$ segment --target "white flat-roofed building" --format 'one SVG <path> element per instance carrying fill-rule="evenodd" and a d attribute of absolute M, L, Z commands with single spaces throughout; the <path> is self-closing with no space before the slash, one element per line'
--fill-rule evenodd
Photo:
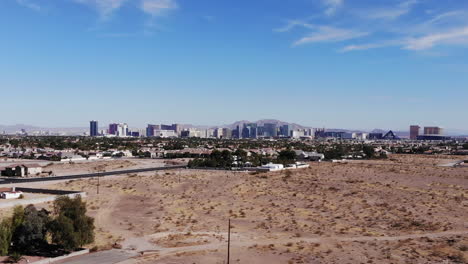
<path fill-rule="evenodd" d="M 260 167 L 259 168 L 260 170 L 273 171 L 280 171 L 284 169 L 284 166 L 282 164 L 278 164 L 268 163 L 270 164 L 263 165 Z"/>
<path fill-rule="evenodd" d="M 14 190 L 16 189 L 14 187 L 9 190 L 4 190 L 0 191 L 0 198 L 3 199 L 16 199 L 20 198 L 23 193 L 23 192 Z"/>

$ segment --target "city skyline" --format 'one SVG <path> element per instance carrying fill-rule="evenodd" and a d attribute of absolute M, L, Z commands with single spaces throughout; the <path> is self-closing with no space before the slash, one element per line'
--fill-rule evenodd
<path fill-rule="evenodd" d="M 392 128 L 401 130 L 416 124 L 468 131 L 468 123 L 459 121 L 468 92 L 466 85 L 468 81 L 468 2 L 451 0 L 443 1 L 428 0 L 346 1 L 248 1 L 225 2 L 204 0 L 196 3 L 180 0 L 118 0 L 108 1 L 74 0 L 67 1 L 5 0 L 0 3 L 0 23 L 8 26 L 0 37 L 0 85 L 4 99 L 2 105 L 7 112 L 0 117 L 0 124 L 8 125 L 21 123 L 49 127 L 81 127 L 93 118 L 103 123 L 125 121 L 138 127 L 154 122 L 220 126 L 246 117 L 251 120 L 273 118 L 314 127 L 357 129 Z"/>
<path fill-rule="evenodd" d="M 436 134 L 449 136 L 462 137 L 468 136 L 468 131 L 459 129 L 448 129 L 444 127 L 436 126 L 428 124 L 413 124 L 401 129 L 393 127 L 377 127 L 370 129 L 361 128 L 357 129 L 342 127 L 309 126 L 292 122 L 286 120 L 268 119 L 262 119 L 260 120 L 241 120 L 231 123 L 227 123 L 220 125 L 199 125 L 195 124 L 171 122 L 171 121 L 165 123 L 156 121 L 139 126 L 134 125 L 130 122 L 122 121 L 103 122 L 96 120 L 89 121 L 87 126 L 66 127 L 62 126 L 54 127 L 33 126 L 24 124 L 20 124 L 7 126 L 0 124 L 0 132 L 10 134 L 30 132 L 34 135 L 104 135 L 116 135 L 120 136 L 125 135 L 131 136 L 135 132 L 137 137 L 142 135 L 147 137 L 149 127 L 155 130 L 174 130 L 179 132 L 191 130 L 205 131 L 212 130 L 213 134 L 218 130 L 226 129 L 233 131 L 240 126 L 240 133 L 257 133 L 266 133 L 263 129 L 271 124 L 275 125 L 278 135 L 285 135 L 284 129 L 291 131 L 306 131 L 307 129 L 322 130 L 330 132 L 371 133 L 385 133 L 389 131 L 397 132 L 399 136 L 415 139 L 420 135 L 431 135 Z M 249 132 L 241 130 L 246 127 L 249 128 Z M 270 132 L 269 134 L 275 135 Z"/>

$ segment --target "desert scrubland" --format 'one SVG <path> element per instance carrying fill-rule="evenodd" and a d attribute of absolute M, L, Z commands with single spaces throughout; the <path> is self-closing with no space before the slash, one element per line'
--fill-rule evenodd
<path fill-rule="evenodd" d="M 468 263 L 468 167 L 455 168 L 439 167 L 435 165 L 458 158 L 442 156 L 392 155 L 389 160 L 352 163 L 312 163 L 310 168 L 291 171 L 263 173 L 246 173 L 219 171 L 182 170 L 100 178 L 99 194 L 97 194 L 97 179 L 74 180 L 51 184 L 51 188 L 86 191 L 89 214 L 94 217 L 97 229 L 96 246 L 103 250 L 113 247 L 140 253 L 128 263 L 225 263 L 226 257 L 227 222 L 231 218 L 231 263 Z"/>

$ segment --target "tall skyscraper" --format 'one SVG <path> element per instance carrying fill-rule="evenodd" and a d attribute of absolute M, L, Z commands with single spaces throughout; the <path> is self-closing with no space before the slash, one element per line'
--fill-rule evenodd
<path fill-rule="evenodd" d="M 231 138 L 232 136 L 232 132 L 231 130 L 227 128 L 223 128 L 223 138 Z"/>
<path fill-rule="evenodd" d="M 91 121 L 90 122 L 90 135 L 91 137 L 95 137 L 98 136 L 98 121 L 93 120 Z"/>
<path fill-rule="evenodd" d="M 113 123 L 111 124 L 109 124 L 108 134 L 113 135 L 117 135 L 118 125 L 119 124 Z"/>
<path fill-rule="evenodd" d="M 217 138 L 223 138 L 223 129 L 221 128 L 215 128 L 213 134 L 214 137 Z"/>
<path fill-rule="evenodd" d="M 242 133 L 240 132 L 242 132 L 239 125 L 237 125 L 235 129 L 232 132 L 232 138 L 234 138 L 238 139 L 242 138 Z"/>
<path fill-rule="evenodd" d="M 242 138 L 257 138 L 258 134 L 257 133 L 257 124 L 255 123 L 252 123 L 248 124 L 244 124 L 241 132 L 242 136 Z"/>
<path fill-rule="evenodd" d="M 129 135 L 128 132 L 128 125 L 125 123 L 120 123 L 119 125 L 118 123 L 117 132 L 117 136 L 121 137 L 125 137 Z"/>
<path fill-rule="evenodd" d="M 293 129 L 291 125 L 287 124 L 280 126 L 280 135 L 286 137 L 290 137 L 291 135 L 291 133 Z"/>
<path fill-rule="evenodd" d="M 264 135 L 268 137 L 277 137 L 278 133 L 277 132 L 277 125 L 273 123 L 265 123 L 263 127 L 264 127 Z"/>
<path fill-rule="evenodd" d="M 413 125 L 411 126 L 410 127 L 410 139 L 412 140 L 416 140 L 419 135 L 420 128 L 421 127 L 417 125 Z"/>

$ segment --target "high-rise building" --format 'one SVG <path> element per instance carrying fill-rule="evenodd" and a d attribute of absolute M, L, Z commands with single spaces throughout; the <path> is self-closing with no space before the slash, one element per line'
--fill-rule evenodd
<path fill-rule="evenodd" d="M 326 137 L 325 135 L 326 131 L 325 128 L 317 128 L 315 131 L 315 138 L 322 138 Z"/>
<path fill-rule="evenodd" d="M 292 126 L 288 124 L 287 124 L 280 126 L 280 136 L 286 137 L 290 137 L 293 130 Z"/>
<path fill-rule="evenodd" d="M 424 135 L 443 135 L 443 128 L 437 127 L 424 127 Z"/>
<path fill-rule="evenodd" d="M 419 135 L 420 128 L 421 127 L 417 125 L 413 125 L 411 126 L 410 127 L 410 139 L 412 140 L 416 140 Z"/>
<path fill-rule="evenodd" d="M 277 125 L 273 123 L 265 123 L 263 127 L 264 127 L 264 135 L 267 137 L 277 137 L 278 133 L 277 132 Z"/>
<path fill-rule="evenodd" d="M 175 132 L 179 135 L 180 135 L 180 133 L 183 129 L 183 127 L 179 124 L 173 124 L 172 127 Z"/>
<path fill-rule="evenodd" d="M 115 123 L 111 123 L 113 124 L 109 124 L 109 129 L 108 134 L 113 135 L 117 135 L 118 125 L 120 124 Z"/>
<path fill-rule="evenodd" d="M 308 136 L 312 138 L 315 138 L 315 129 L 311 128 L 307 128 L 309 129 L 306 129 L 306 136 Z"/>
<path fill-rule="evenodd" d="M 90 122 L 90 135 L 91 137 L 95 137 L 99 135 L 98 130 L 98 121 L 93 120 L 91 121 Z"/>
<path fill-rule="evenodd" d="M 160 127 L 161 130 L 170 130 L 174 131 L 178 134 L 180 134 L 183 129 L 182 125 L 178 124 L 174 124 L 170 125 L 161 124 Z"/>
<path fill-rule="evenodd" d="M 257 138 L 258 135 L 257 130 L 257 124 L 255 123 L 251 123 L 249 124 L 244 124 L 243 127 L 241 134 L 242 134 L 242 138 Z"/>
<path fill-rule="evenodd" d="M 155 135 L 154 131 L 157 130 L 161 130 L 161 126 L 159 125 L 148 124 L 146 130 L 146 135 L 147 137 L 151 137 L 155 136 Z"/>
<path fill-rule="evenodd" d="M 223 138 L 228 139 L 232 137 L 232 132 L 231 130 L 227 128 L 223 128 Z"/>
<path fill-rule="evenodd" d="M 235 129 L 232 132 L 232 138 L 234 138 L 238 139 L 242 138 L 242 135 L 241 130 L 238 124 Z"/>
<path fill-rule="evenodd" d="M 128 130 L 128 125 L 125 123 L 121 123 L 119 124 L 118 125 L 117 129 L 117 133 L 116 135 L 120 137 L 125 137 L 129 135 Z"/>
<path fill-rule="evenodd" d="M 214 137 L 220 139 L 218 138 L 223 138 L 223 129 L 221 128 L 215 128 L 213 134 Z"/>
<path fill-rule="evenodd" d="M 172 125 L 168 125 L 162 124 L 160 126 L 161 130 L 172 130 Z"/>

